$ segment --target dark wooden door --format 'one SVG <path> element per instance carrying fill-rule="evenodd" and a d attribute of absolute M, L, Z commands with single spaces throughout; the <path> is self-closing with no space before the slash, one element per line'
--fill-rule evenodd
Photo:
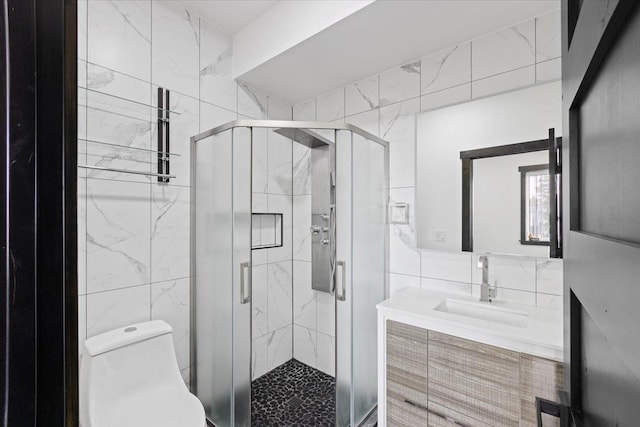
<path fill-rule="evenodd" d="M 574 412 L 580 413 L 583 424 L 597 426 L 640 426 L 640 4 L 633 0 L 562 0 L 563 35 L 563 137 L 564 193 L 569 199 L 564 205 L 565 230 L 564 234 L 565 314 L 565 358 L 569 368 L 566 385 Z"/>
<path fill-rule="evenodd" d="M 0 181 L 2 205 L 1 271 L 3 283 L 0 299 L 0 427 L 38 426 L 57 427 L 78 427 L 77 245 L 76 220 L 77 95 L 76 56 L 77 0 L 0 0 L 0 97 L 0 111 L 2 175 Z"/>

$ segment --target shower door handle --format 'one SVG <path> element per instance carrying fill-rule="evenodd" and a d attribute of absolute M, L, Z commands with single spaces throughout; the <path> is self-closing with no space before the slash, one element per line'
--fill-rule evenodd
<path fill-rule="evenodd" d="M 346 299 L 346 262 L 344 261 L 337 261 L 336 266 L 341 268 L 341 281 L 340 292 L 338 292 L 338 288 L 336 285 L 336 296 L 337 300 L 341 301 L 345 301 Z"/>
<path fill-rule="evenodd" d="M 248 262 L 244 262 L 240 264 L 240 293 L 241 301 L 240 299 L 241 304 L 248 304 L 251 300 L 252 289 L 251 276 Z M 247 280 L 245 280 L 245 272 L 247 272 Z M 246 286 L 248 283 L 248 292 Z"/>

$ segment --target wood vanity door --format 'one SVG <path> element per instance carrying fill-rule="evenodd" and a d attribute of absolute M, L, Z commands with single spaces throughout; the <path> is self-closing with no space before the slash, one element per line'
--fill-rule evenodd
<path fill-rule="evenodd" d="M 387 321 L 386 351 L 387 403 L 387 423 L 388 427 L 403 426 L 409 427 L 420 426 L 426 426 L 428 422 L 427 399 L 427 388 L 428 330 L 392 321 Z"/>
<path fill-rule="evenodd" d="M 518 426 L 520 415 L 520 353 L 515 352 L 435 332 L 429 330 L 428 350 L 429 354 L 428 365 L 428 392 L 429 408 L 438 412 L 448 411 L 447 416 L 464 425 Z M 456 419 L 456 413 L 461 415 L 462 419 Z"/>
<path fill-rule="evenodd" d="M 554 401 L 557 399 L 557 390 L 562 389 L 563 385 L 563 364 L 554 361 L 533 356 L 526 354 L 521 354 L 520 361 L 520 384 L 521 412 L 521 426 L 533 427 L 537 426 L 535 403 L 535 396 Z M 543 413 L 543 424 L 545 427 L 550 426 L 560 426 L 559 418 L 552 417 Z"/>

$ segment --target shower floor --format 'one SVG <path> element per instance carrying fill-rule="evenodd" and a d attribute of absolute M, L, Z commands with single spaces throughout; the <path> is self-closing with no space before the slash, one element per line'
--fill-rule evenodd
<path fill-rule="evenodd" d="M 273 426 L 335 426 L 335 378 L 296 360 L 292 359 L 252 382 L 252 402 L 251 406 L 252 426 L 262 427 Z"/>

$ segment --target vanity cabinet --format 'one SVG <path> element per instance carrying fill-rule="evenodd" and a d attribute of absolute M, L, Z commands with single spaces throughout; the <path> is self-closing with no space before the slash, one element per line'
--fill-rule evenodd
<path fill-rule="evenodd" d="M 556 400 L 555 391 L 562 387 L 562 365 L 557 362 L 389 320 L 386 325 L 386 425 L 390 427 L 399 426 L 415 427 L 420 426 L 438 427 L 443 426 L 536 426 L 535 396 Z M 550 417 L 544 425 L 554 425 L 557 420 Z"/>
<path fill-rule="evenodd" d="M 388 425 L 407 426 L 423 426 L 428 424 L 427 395 L 428 331 L 398 322 L 388 321 L 387 326 L 387 363 L 386 367 L 387 387 L 387 409 Z"/>

